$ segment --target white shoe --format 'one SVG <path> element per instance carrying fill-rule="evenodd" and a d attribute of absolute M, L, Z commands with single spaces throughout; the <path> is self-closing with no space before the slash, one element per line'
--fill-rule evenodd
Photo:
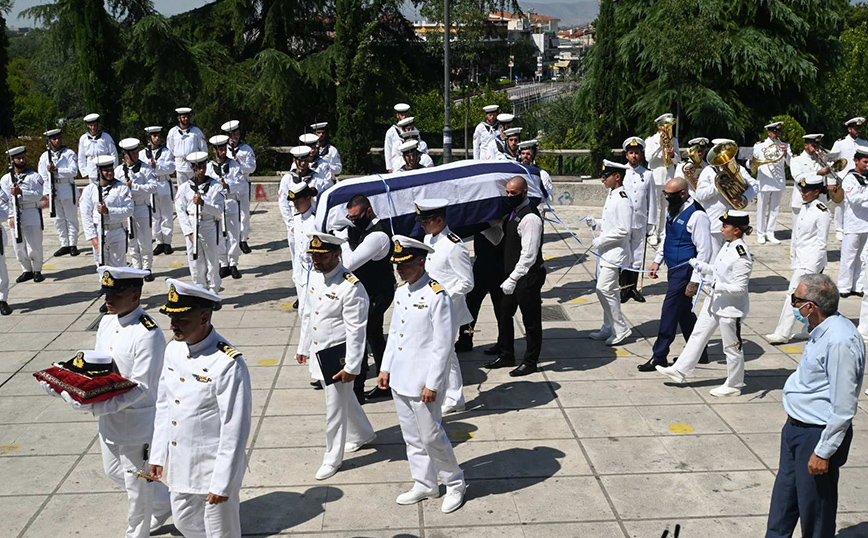
<path fill-rule="evenodd" d="M 655 368 L 658 373 L 667 377 L 676 383 L 682 384 L 686 381 L 686 377 L 673 366 L 665 367 L 657 365 Z"/>
<path fill-rule="evenodd" d="M 717 397 L 738 396 L 741 394 L 741 389 L 737 388 L 730 387 L 725 385 L 709 390 L 710 395 Z"/>
<path fill-rule="evenodd" d="M 765 235 L 759 234 L 757 240 L 758 244 L 764 244 L 766 243 L 766 239 Z"/>
<path fill-rule="evenodd" d="M 627 330 L 619 335 L 614 335 L 610 337 L 606 340 L 606 346 L 613 346 L 619 344 L 629 337 L 632 333 L 632 329 L 628 328 Z"/>
<path fill-rule="evenodd" d="M 446 493 L 440 510 L 444 513 L 450 513 L 455 511 L 462 506 L 464 499 L 464 490 L 454 490 Z"/>
<path fill-rule="evenodd" d="M 334 466 L 326 464 L 323 464 L 316 473 L 315 478 L 318 480 L 324 480 L 333 476 L 336 474 L 340 467 L 341 466 Z"/>
<path fill-rule="evenodd" d="M 171 516 L 172 514 L 171 509 L 165 513 L 161 515 L 152 515 L 150 522 L 150 533 L 153 533 L 164 525 Z"/>
<path fill-rule="evenodd" d="M 766 237 L 769 242 L 773 244 L 781 244 L 781 241 L 776 238 L 774 234 L 775 233 L 768 233 Z"/>
<path fill-rule="evenodd" d="M 370 438 L 365 440 L 361 442 L 349 442 L 345 443 L 344 449 L 345 453 L 350 453 L 355 452 L 359 450 L 363 447 L 373 442 L 377 437 L 375 432 Z"/>
<path fill-rule="evenodd" d="M 465 411 L 465 405 L 443 405 L 441 408 L 441 414 L 446 415 Z"/>
<path fill-rule="evenodd" d="M 771 333 L 764 336 L 770 344 L 787 344 L 791 339 L 776 333 Z"/>
<path fill-rule="evenodd" d="M 655 235 L 651 235 L 648 239 L 648 243 L 652 246 L 656 246 L 659 244 L 659 240 L 657 236 Z"/>
<path fill-rule="evenodd" d="M 410 491 L 403 493 L 396 498 L 396 503 L 400 505 L 412 505 L 427 499 L 439 497 L 439 490 L 435 490 L 427 492 L 422 492 L 414 490 L 410 490 Z"/>
<path fill-rule="evenodd" d="M 594 340 L 605 340 L 609 339 L 613 334 L 610 332 L 600 330 L 595 332 L 590 333 L 589 337 Z"/>
<path fill-rule="evenodd" d="M 843 233 L 841 232 L 836 232 L 836 240 L 840 242 L 844 241 L 843 240 Z"/>

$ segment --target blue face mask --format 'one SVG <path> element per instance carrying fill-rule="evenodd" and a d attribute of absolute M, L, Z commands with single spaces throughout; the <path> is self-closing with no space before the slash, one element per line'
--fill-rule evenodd
<path fill-rule="evenodd" d="M 808 318 L 802 315 L 800 311 L 800 307 L 793 307 L 793 314 L 795 318 L 795 319 L 801 323 L 806 324 L 808 323 Z M 801 305 L 804 306 L 806 305 Z"/>

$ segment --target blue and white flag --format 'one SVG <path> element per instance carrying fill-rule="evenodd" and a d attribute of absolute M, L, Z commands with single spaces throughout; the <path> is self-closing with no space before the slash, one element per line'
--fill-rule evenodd
<path fill-rule="evenodd" d="M 381 219 L 391 219 L 394 233 L 419 237 L 423 234 L 416 220 L 415 200 L 426 198 L 448 199 L 447 220 L 449 228 L 463 235 L 486 228 L 488 222 L 501 219 L 509 214 L 511 210 L 504 200 L 506 182 L 517 175 L 527 180 L 529 200 L 536 204 L 547 195 L 542 187 L 539 168 L 505 160 L 501 161 L 462 161 L 408 172 L 368 176 L 342 181 L 327 190 L 318 197 L 316 213 L 316 228 L 321 231 L 341 229 L 350 225 L 347 217 L 347 202 L 356 195 L 364 195 L 368 198 L 377 217 Z"/>

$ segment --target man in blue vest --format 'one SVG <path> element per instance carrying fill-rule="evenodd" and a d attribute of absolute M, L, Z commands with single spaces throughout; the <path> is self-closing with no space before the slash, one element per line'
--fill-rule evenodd
<path fill-rule="evenodd" d="M 687 181 L 680 176 L 666 182 L 663 193 L 668 206 L 665 241 L 659 246 L 649 272 L 649 277 L 655 280 L 662 261 L 668 266 L 668 289 L 664 300 L 657 339 L 653 347 L 652 356 L 647 362 L 638 366 L 640 372 L 655 372 L 655 365 L 668 366 L 668 354 L 679 325 L 685 341 L 689 339 L 697 319 L 692 310 L 693 299 L 698 291 L 701 276 L 686 262 L 694 258 L 710 264 L 712 251 L 709 219 L 701 205 L 689 195 Z M 707 350 L 703 350 L 700 363 L 708 363 Z"/>

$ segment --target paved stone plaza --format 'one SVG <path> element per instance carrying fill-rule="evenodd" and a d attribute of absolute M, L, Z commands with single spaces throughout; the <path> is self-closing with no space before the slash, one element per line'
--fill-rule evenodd
<path fill-rule="evenodd" d="M 624 310 L 635 334 L 615 350 L 587 337 L 600 326 L 602 313 L 593 290 L 593 260 L 571 266 L 582 249 L 547 225 L 544 252 L 549 273 L 543 292 L 545 328 L 541 371 L 516 382 L 503 370 L 485 371 L 483 350 L 496 336 L 490 304 L 484 304 L 474 352 L 461 355 L 468 411 L 448 417 L 445 423 L 469 482 L 466 505 L 454 514 L 441 514 L 439 499 L 404 508 L 393 500 L 411 485 L 404 447 L 391 400 L 364 406 L 379 436 L 373 446 L 348 455 L 340 472 L 323 483 L 313 479 L 324 450 L 324 393 L 310 389 L 307 367 L 297 365 L 294 356 L 299 333 L 285 232 L 275 203 L 260 203 L 254 214 L 253 254 L 242 257 L 243 280 L 224 280 L 224 308 L 213 317 L 218 330 L 246 357 L 254 386 L 254 418 L 241 506 L 244 535 L 484 537 L 659 537 L 664 529 L 681 523 L 683 538 L 762 536 L 778 459 L 779 435 L 785 416 L 781 403 L 782 384 L 797 365 L 803 343 L 771 347 L 763 338 L 777 323 L 790 274 L 788 243 L 758 246 L 753 236 L 746 240 L 755 258 L 751 286 L 751 314 L 744 322 L 747 386 L 741 397 L 719 400 L 707 394 L 726 377 L 719 338 L 712 339 L 712 364 L 699 366 L 695 380 L 686 387 L 671 386 L 656 374 L 640 374 L 635 367 L 650 357 L 666 282 L 645 280 L 646 304 L 629 303 Z M 97 279 L 89 255 L 47 259 L 45 283 L 13 284 L 9 296 L 15 314 L 1 318 L 0 406 L 0 537 L 120 537 L 126 516 L 126 498 L 103 474 L 94 419 L 43 393 L 30 373 L 72 356 L 75 350 L 93 347 L 98 316 Z M 842 470 L 839 507 L 840 537 L 868 536 L 868 409 L 863 402 L 855 421 L 855 434 L 848 464 Z M 145 307 L 166 330 L 169 320 L 155 311 L 165 298 L 164 276 L 189 279 L 185 253 L 178 249 L 173 256 L 155 258 L 158 280 L 145 286 Z M 558 206 L 558 211 L 584 239 L 590 234 L 577 220 L 588 213 L 600 217 L 600 207 Z M 56 233 L 46 217 L 46 255 L 57 249 Z M 831 239 L 829 275 L 837 276 L 839 243 Z M 842 313 L 858 318 L 859 298 L 843 300 Z M 11 247 L 7 245 L 7 263 L 13 281 L 20 271 Z M 789 237 L 789 208 L 782 205 L 783 237 Z M 173 526 L 166 525 L 159 536 L 178 536 Z M 683 344 L 679 338 L 671 356 L 677 356 Z"/>

